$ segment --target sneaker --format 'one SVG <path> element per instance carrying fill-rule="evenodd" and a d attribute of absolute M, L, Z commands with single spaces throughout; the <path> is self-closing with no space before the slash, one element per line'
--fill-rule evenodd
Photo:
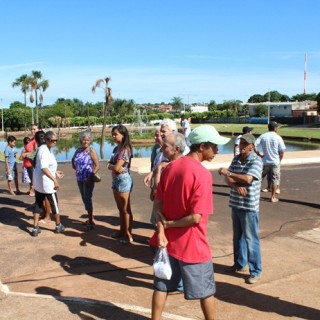
<path fill-rule="evenodd" d="M 37 227 L 33 227 L 31 234 L 33 237 L 39 236 L 38 235 L 40 232 L 41 234 L 41 230 L 39 226 L 35 226 Z"/>
<path fill-rule="evenodd" d="M 269 192 L 272 191 L 266 188 L 261 190 L 263 192 Z"/>
<path fill-rule="evenodd" d="M 61 224 L 56 225 L 55 232 L 56 233 L 61 233 L 65 230 L 64 226 L 60 223 Z"/>
<path fill-rule="evenodd" d="M 274 192 L 277 194 L 280 194 L 280 189 L 278 189 Z"/>
<path fill-rule="evenodd" d="M 251 276 L 247 279 L 247 283 L 250 284 L 254 284 L 260 280 L 261 276 L 259 275 L 249 275 Z"/>
<path fill-rule="evenodd" d="M 243 268 L 238 268 L 234 265 L 228 268 L 227 269 L 228 272 L 233 273 L 244 273 L 248 271 L 248 266 L 242 267 Z"/>

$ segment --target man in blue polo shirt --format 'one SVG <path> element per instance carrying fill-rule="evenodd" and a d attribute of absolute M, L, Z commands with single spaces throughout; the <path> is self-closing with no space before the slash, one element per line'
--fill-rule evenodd
<path fill-rule="evenodd" d="M 260 245 L 259 236 L 259 209 L 262 163 L 261 159 L 255 152 L 255 137 L 250 134 L 244 134 L 240 139 L 240 154 L 234 157 L 229 168 L 219 168 L 219 174 L 225 176 L 225 180 L 231 188 L 229 205 L 232 210 L 233 235 L 234 264 L 231 268 L 231 272 L 245 272 L 247 269 L 247 265 L 249 265 L 250 276 L 247 280 L 247 283 L 251 284 L 255 283 L 260 279 L 262 270 Z"/>

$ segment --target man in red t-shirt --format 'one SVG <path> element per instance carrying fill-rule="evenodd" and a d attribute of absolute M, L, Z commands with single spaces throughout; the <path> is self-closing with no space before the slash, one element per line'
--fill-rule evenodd
<path fill-rule="evenodd" d="M 207 228 L 209 215 L 213 213 L 212 196 L 212 177 L 209 171 L 202 166 L 201 161 L 211 161 L 218 152 L 218 146 L 226 143 L 231 139 L 220 136 L 213 126 L 205 125 L 198 127 L 191 132 L 188 138 L 191 145 L 189 154 L 168 164 L 161 175 L 154 204 L 154 211 L 156 215 L 158 224 L 158 246 L 167 248 L 173 275 L 170 280 L 165 280 L 155 277 L 154 282 L 154 290 L 152 302 L 152 320 L 160 319 L 167 297 L 168 292 L 175 291 L 180 280 L 182 279 L 185 299 L 199 299 L 205 319 L 215 319 L 215 286 L 211 251 L 207 237 Z"/>

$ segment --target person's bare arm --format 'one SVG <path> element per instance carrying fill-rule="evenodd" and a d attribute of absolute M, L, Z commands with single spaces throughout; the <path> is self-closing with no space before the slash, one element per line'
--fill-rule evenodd
<path fill-rule="evenodd" d="M 165 234 L 165 229 L 162 220 L 161 220 L 163 204 L 162 201 L 155 199 L 154 201 L 153 210 L 157 221 L 158 233 L 158 246 L 162 247 L 166 247 L 168 243 L 168 241 Z"/>
<path fill-rule="evenodd" d="M 114 164 L 110 164 L 109 162 L 107 166 L 109 170 L 113 171 L 118 174 L 122 173 L 124 169 L 123 166 L 125 163 L 125 161 L 121 159 L 120 159 Z"/>
<path fill-rule="evenodd" d="M 91 158 L 94 164 L 93 174 L 95 174 L 99 171 L 100 167 L 99 161 L 98 158 L 96 151 L 92 148 L 91 149 Z"/>
<path fill-rule="evenodd" d="M 176 220 L 166 220 L 166 218 L 162 215 L 164 214 L 159 214 L 162 223 L 165 229 L 169 228 L 178 227 L 187 227 L 195 225 L 200 223 L 202 216 L 201 214 L 196 213 L 192 213 L 180 219 Z"/>

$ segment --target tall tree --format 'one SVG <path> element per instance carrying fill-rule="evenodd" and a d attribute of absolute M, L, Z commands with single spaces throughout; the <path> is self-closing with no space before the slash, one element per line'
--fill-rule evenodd
<path fill-rule="evenodd" d="M 25 135 L 26 137 L 27 125 L 27 118 L 26 114 L 27 104 L 27 92 L 30 90 L 31 86 L 31 79 L 27 74 L 23 74 L 12 83 L 12 87 L 20 87 L 22 92 L 23 92 L 24 98 L 24 125 Z"/>
<path fill-rule="evenodd" d="M 106 119 L 110 114 L 110 109 L 109 107 L 112 100 L 112 91 L 110 87 L 108 86 L 110 81 L 111 81 L 111 77 L 107 77 L 103 79 L 98 79 L 95 84 L 92 88 L 92 92 L 95 93 L 97 88 L 101 88 L 104 92 L 105 102 L 104 111 L 103 122 L 101 140 L 100 153 L 102 159 L 103 157 L 103 147 L 105 140 Z"/>
<path fill-rule="evenodd" d="M 259 104 L 254 107 L 254 116 L 259 117 L 266 117 L 268 114 L 268 106 L 267 106 L 263 104 Z"/>
<path fill-rule="evenodd" d="M 240 104 L 239 100 L 225 100 L 222 105 L 223 105 L 223 110 L 227 110 L 227 116 L 237 117 L 236 116 L 238 115 L 238 111 L 240 108 Z"/>
<path fill-rule="evenodd" d="M 177 97 L 173 97 L 171 100 L 171 102 L 173 109 L 177 110 L 179 109 L 181 110 L 183 106 L 182 99 L 183 98 Z"/>
<path fill-rule="evenodd" d="M 302 93 L 304 94 L 297 94 L 291 97 L 291 101 L 308 101 L 306 100 L 316 101 L 317 97 L 316 93 L 312 93 L 308 94 L 306 93 Z"/>
<path fill-rule="evenodd" d="M 125 116 L 128 116 L 133 114 L 136 107 L 135 103 L 132 99 L 128 100 L 122 99 L 116 99 L 112 101 L 112 106 L 111 115 L 114 116 L 118 116 L 119 120 L 124 119 Z M 120 120 L 119 123 L 121 122 Z"/>
<path fill-rule="evenodd" d="M 209 104 L 208 105 L 208 110 L 211 111 L 215 111 L 217 109 L 217 105 L 215 101 L 216 100 L 210 100 Z"/>
<path fill-rule="evenodd" d="M 39 71 L 34 71 L 33 69 L 31 77 L 31 89 L 33 93 L 33 90 L 35 94 L 36 112 L 36 123 L 40 122 L 39 121 L 39 112 L 38 95 L 39 97 L 40 105 L 42 105 L 43 99 L 43 92 L 46 91 L 49 86 L 49 81 L 44 79 L 42 79 L 42 73 Z M 33 95 L 31 93 L 30 100 L 33 104 L 34 100 Z"/>
<path fill-rule="evenodd" d="M 248 99 L 248 103 L 260 103 L 268 101 L 269 100 L 266 100 L 264 96 L 260 94 L 256 94 L 252 96 Z"/>

